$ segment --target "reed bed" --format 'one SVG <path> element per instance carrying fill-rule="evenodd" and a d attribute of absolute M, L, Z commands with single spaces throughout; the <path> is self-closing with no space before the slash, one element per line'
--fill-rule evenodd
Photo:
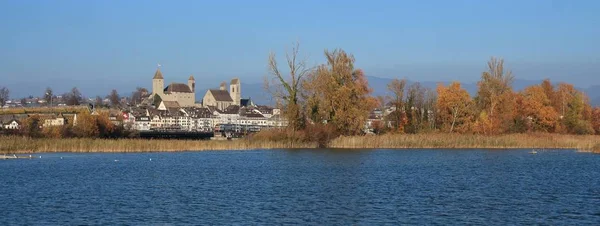
<path fill-rule="evenodd" d="M 0 137 L 0 153 L 21 154 L 34 153 L 73 152 L 79 152 L 83 153 L 90 152 L 163 152 L 190 151 L 217 150 L 241 150 L 264 149 L 301 148 L 314 148 L 317 144 L 303 143 L 297 143 L 266 141 L 255 141 L 244 139 L 228 141 L 226 140 L 219 141 L 213 140 L 168 140 L 126 139 L 102 139 L 80 138 L 54 139 L 47 138 L 41 139 L 34 139 L 23 137 Z"/>
<path fill-rule="evenodd" d="M 85 111 L 89 111 L 87 106 L 66 106 L 62 107 L 34 107 L 12 108 L 0 108 L 0 115 L 7 114 L 35 114 L 56 113 L 63 112 L 76 113 L 80 113 Z"/>
<path fill-rule="evenodd" d="M 264 140 L 265 139 L 244 139 L 228 141 L 206 140 L 171 140 L 121 139 L 103 139 L 81 138 L 51 139 L 52 138 L 35 139 L 17 136 L 0 136 L 0 153 L 20 154 L 31 153 L 74 152 L 165 152 L 188 151 L 219 150 L 285 149 L 290 148 L 318 148 L 317 143 Z M 491 136 L 475 135 L 443 134 L 430 134 L 402 135 L 394 135 L 364 136 L 339 137 L 331 141 L 328 146 L 332 148 L 340 148 L 355 149 L 363 148 L 376 149 L 409 148 L 466 148 L 507 149 L 520 148 L 543 149 L 576 149 L 582 151 L 600 153 L 600 136 L 588 135 L 530 134 L 515 134 Z"/>
<path fill-rule="evenodd" d="M 363 136 L 341 137 L 337 138 L 330 142 L 330 147 L 335 148 L 441 148 L 476 148 L 499 149 L 527 148 L 538 149 L 576 149 L 584 151 L 593 151 L 600 152 L 600 136 L 590 135 L 571 135 L 549 134 L 512 134 L 491 136 L 477 135 L 445 134 L 436 134 L 403 134 L 372 136 Z"/>

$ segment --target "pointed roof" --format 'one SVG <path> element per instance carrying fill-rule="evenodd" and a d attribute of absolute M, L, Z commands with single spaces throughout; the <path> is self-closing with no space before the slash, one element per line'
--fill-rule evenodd
<path fill-rule="evenodd" d="M 190 75 L 189 79 L 187 80 L 194 80 L 195 82 L 195 77 L 194 79 L 193 75 Z"/>
<path fill-rule="evenodd" d="M 159 67 L 158 69 L 157 67 L 157 69 L 153 78 L 154 79 L 164 79 L 162 74 Z"/>
<path fill-rule="evenodd" d="M 239 84 L 240 83 L 238 78 L 234 78 L 231 80 L 231 84 Z"/>

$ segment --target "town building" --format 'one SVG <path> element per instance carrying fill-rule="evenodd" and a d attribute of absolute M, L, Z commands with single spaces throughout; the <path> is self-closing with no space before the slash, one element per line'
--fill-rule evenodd
<path fill-rule="evenodd" d="M 2 125 L 4 129 L 11 130 L 16 130 L 20 129 L 22 123 L 15 119 L 11 119 L 11 120 L 6 123 L 5 123 Z"/>
<path fill-rule="evenodd" d="M 240 106 L 242 100 L 241 97 L 241 81 L 237 78 L 233 78 L 229 86 L 229 92 L 226 87 L 227 86 L 226 82 L 222 82 L 219 89 L 208 89 L 203 99 L 203 106 L 208 107 L 215 107 L 220 110 L 225 110 L 230 106 L 235 105 Z"/>
<path fill-rule="evenodd" d="M 54 116 L 54 115 L 49 118 L 45 119 L 43 125 L 44 128 L 48 127 L 61 126 L 65 125 L 66 123 L 66 121 L 62 114 L 58 114 L 60 115 Z"/>

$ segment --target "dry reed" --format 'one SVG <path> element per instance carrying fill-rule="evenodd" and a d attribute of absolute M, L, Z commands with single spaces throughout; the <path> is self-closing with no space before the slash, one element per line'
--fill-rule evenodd
<path fill-rule="evenodd" d="M 317 143 L 280 141 L 257 139 L 244 139 L 229 141 L 177 140 L 114 139 L 69 138 L 65 139 L 36 139 L 14 136 L 0 137 L 0 153 L 40 153 L 63 152 L 163 152 L 186 151 L 219 150 L 281 149 L 288 148 L 317 148 Z M 547 149 L 577 149 L 583 151 L 596 152 L 600 153 L 600 136 L 588 135 L 583 136 L 575 135 L 543 134 L 513 134 L 492 136 L 447 134 L 417 134 L 413 135 L 389 135 L 340 137 L 331 141 L 328 146 L 332 148 L 465 148 L 506 149 L 518 148 Z"/>
<path fill-rule="evenodd" d="M 266 141 L 255 141 L 244 139 L 227 141 L 227 140 L 218 141 L 214 140 L 161 140 L 157 139 L 153 140 L 141 139 L 102 139 L 80 138 L 52 139 L 53 138 L 35 139 L 13 136 L 11 137 L 0 137 L 0 153 L 13 153 L 18 154 L 33 153 L 72 152 L 164 152 L 187 151 L 218 150 L 241 150 L 264 149 L 297 148 L 313 148 L 317 145 L 308 143 L 297 143 Z"/>
<path fill-rule="evenodd" d="M 501 149 L 523 148 L 542 149 L 575 149 L 588 151 L 600 148 L 600 136 L 590 135 L 572 135 L 550 134 L 512 134 L 492 136 L 476 135 L 446 134 L 435 134 L 402 134 L 374 136 L 363 136 L 341 137 L 335 139 L 330 143 L 330 147 L 335 148 L 478 148 Z"/>
<path fill-rule="evenodd" d="M 87 106 L 65 106 L 63 107 L 35 107 L 13 108 L 0 108 L 0 115 L 9 114 L 37 114 L 58 113 L 62 112 L 67 113 L 80 113 L 88 110 Z"/>

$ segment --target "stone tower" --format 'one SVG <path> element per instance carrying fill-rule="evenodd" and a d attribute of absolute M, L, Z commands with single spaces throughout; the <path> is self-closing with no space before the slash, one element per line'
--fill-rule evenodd
<path fill-rule="evenodd" d="M 159 67 L 157 69 L 153 78 L 152 92 L 152 96 L 155 96 L 153 95 L 157 94 L 162 97 L 163 95 L 164 83 L 164 79 Z"/>
<path fill-rule="evenodd" d="M 188 86 L 193 93 L 195 93 L 195 80 L 193 76 L 194 75 L 190 75 L 190 76 L 188 80 Z"/>
<path fill-rule="evenodd" d="M 234 105 L 240 105 L 241 97 L 241 84 L 239 79 L 237 78 L 235 78 L 231 80 L 230 87 L 230 95 L 234 102 Z"/>

